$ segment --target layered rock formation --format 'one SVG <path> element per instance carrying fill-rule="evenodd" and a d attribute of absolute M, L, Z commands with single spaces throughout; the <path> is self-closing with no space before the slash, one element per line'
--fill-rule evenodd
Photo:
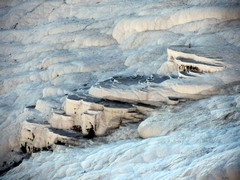
<path fill-rule="evenodd" d="M 19 1 L 0 1 L 0 111 L 1 115 L 0 124 L 1 135 L 0 140 L 0 163 L 2 172 L 7 171 L 14 166 L 20 165 L 0 178 L 7 179 L 26 179 L 38 177 L 42 179 L 65 178 L 80 179 L 135 179 L 239 179 L 239 116 L 240 38 L 239 34 L 240 10 L 238 0 L 206 0 L 202 1 L 194 0 L 149 1 L 83 0 Z M 22 160 L 29 152 L 33 152 L 29 160 Z M 84 136 L 91 137 L 98 136 L 88 141 Z M 40 152 L 46 150 L 54 152 Z"/>
<path fill-rule="evenodd" d="M 153 178 L 164 179 L 222 179 L 227 178 L 235 180 L 240 178 L 239 169 L 240 146 L 239 141 L 239 94 L 230 96 L 215 96 L 211 98 L 198 101 L 185 103 L 174 108 L 166 108 L 154 113 L 154 115 L 141 123 L 138 129 L 140 135 L 147 139 L 134 139 L 96 146 L 88 148 L 57 148 L 52 152 L 45 152 L 33 154 L 31 159 L 23 162 L 20 166 L 10 171 L 4 178 L 11 179 L 22 177 L 26 178 L 31 176 L 49 178 L 53 177 L 58 178 L 67 177 L 84 179 L 105 178 L 113 179 L 117 177 L 124 178 L 128 177 L 133 179 L 137 177 L 145 179 Z M 126 129 L 117 134 L 117 136 L 126 133 Z M 42 176 L 42 172 L 47 172 L 43 175 Z"/>
<path fill-rule="evenodd" d="M 122 125 L 128 123 L 139 122 L 154 109 L 147 107 L 136 105 L 134 106 L 128 103 L 114 102 L 96 98 L 81 94 L 83 95 L 78 95 L 72 95 L 67 97 L 64 103 L 64 110 L 57 109 L 53 109 L 53 111 L 47 122 L 43 123 L 35 118 L 29 119 L 22 124 L 21 137 L 20 135 L 21 150 L 25 153 L 30 152 L 34 152 L 39 151 L 43 149 L 47 149 L 51 150 L 57 144 L 79 145 L 81 144 L 79 139 L 82 139 L 84 135 L 89 138 L 93 138 L 95 136 L 102 136 L 107 134 L 111 129 L 115 129 Z M 35 109 L 26 110 L 32 112 L 33 114 L 37 113 Z"/>
<path fill-rule="evenodd" d="M 235 84 L 239 85 L 240 69 L 238 59 L 240 55 L 239 51 L 235 50 L 226 50 L 228 49 L 221 50 L 210 47 L 196 47 L 178 46 L 168 47 L 168 61 L 162 65 L 159 71 L 162 75 L 155 76 L 153 75 L 146 80 L 139 77 L 133 78 L 129 77 L 129 80 L 123 78 L 119 80 L 115 78 L 112 82 L 111 78 L 92 87 L 89 92 L 91 95 L 102 98 L 106 98 L 114 100 L 125 101 L 139 102 L 147 104 L 152 104 L 156 105 L 162 102 L 169 104 L 176 103 L 180 100 L 185 99 L 199 99 L 207 97 L 211 95 L 223 93 L 225 88 Z M 117 83 L 113 83 L 116 79 Z M 166 74 L 170 74 L 167 77 Z"/>

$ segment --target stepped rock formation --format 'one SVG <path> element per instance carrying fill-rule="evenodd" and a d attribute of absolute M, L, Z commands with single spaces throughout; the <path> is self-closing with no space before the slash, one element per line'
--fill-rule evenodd
<path fill-rule="evenodd" d="M 0 165 L 1 179 L 145 179 L 240 179 L 240 120 L 240 96 L 240 5 L 238 0 L 151 0 L 147 1 L 133 0 L 50 0 L 1 0 L 0 5 L 0 130 Z"/>
<path fill-rule="evenodd" d="M 81 94 L 83 95 L 72 95 L 67 97 L 65 102 L 64 111 L 56 109 L 52 112 L 51 116 L 48 121 L 43 123 L 35 118 L 33 119 L 29 119 L 22 124 L 21 137 L 20 141 L 21 145 L 21 150 L 26 153 L 27 152 L 36 152 L 45 149 L 52 149 L 57 144 L 80 145 L 82 143 L 78 140 L 84 136 L 91 137 L 98 136 L 102 136 L 107 134 L 109 130 L 118 128 L 118 127 L 127 123 L 140 122 L 148 114 L 152 111 L 152 108 L 141 106 L 132 106 L 131 104 L 118 102 L 113 102 L 96 98 Z M 37 113 L 35 109 L 26 109 L 34 114 Z"/>
<path fill-rule="evenodd" d="M 145 81 L 140 78 L 132 78 L 134 82 L 127 82 L 127 77 L 126 80 L 117 79 L 117 83 L 112 82 L 112 86 L 107 84 L 111 83 L 111 79 L 100 83 L 92 87 L 89 92 L 92 95 L 101 98 L 105 98 L 114 100 L 139 102 L 147 104 L 153 104 L 157 105 L 158 103 L 165 102 L 169 104 L 176 103 L 176 101 L 183 99 L 200 99 L 211 95 L 223 93 L 224 89 L 227 91 L 226 87 L 231 86 L 235 84 L 239 84 L 240 70 L 238 59 L 240 55 L 239 51 L 222 50 L 206 47 L 192 47 L 192 48 L 180 46 L 175 46 L 168 48 L 168 61 L 163 64 L 159 70 L 160 74 L 177 74 L 177 76 L 153 76 L 148 80 Z"/>

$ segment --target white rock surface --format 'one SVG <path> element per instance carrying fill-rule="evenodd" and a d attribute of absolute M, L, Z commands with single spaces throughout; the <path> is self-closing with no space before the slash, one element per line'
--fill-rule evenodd
<path fill-rule="evenodd" d="M 101 82 L 113 76 L 123 76 L 160 74 L 165 75 L 179 75 L 178 68 L 184 62 L 176 57 L 185 50 L 176 50 L 167 53 L 167 48 L 179 45 L 191 46 L 191 51 L 198 50 L 191 54 L 202 53 L 210 59 L 224 59 L 219 63 L 225 67 L 217 72 L 208 73 L 192 78 L 170 79 L 155 87 L 150 87 L 150 94 L 143 90 L 140 94 L 133 85 L 127 93 L 115 88 L 98 90 L 98 96 L 110 98 L 109 94 L 118 98 L 132 100 L 137 96 L 141 102 L 162 100 L 171 104 L 177 103 L 167 97 L 171 96 L 179 98 L 180 105 L 174 106 L 163 106 L 166 110 L 159 110 L 140 125 L 139 130 L 141 137 L 164 135 L 159 137 L 145 139 L 125 140 L 130 137 L 138 138 L 137 131 L 126 127 L 122 127 L 110 136 L 107 144 L 84 149 L 78 147 L 62 149 L 51 152 L 42 152 L 34 155 L 28 160 L 24 160 L 22 164 L 1 178 L 6 179 L 55 179 L 63 178 L 78 179 L 135 179 L 239 179 L 239 108 L 239 86 L 240 8 L 238 0 L 151 0 L 147 1 L 103 0 L 69 0 L 63 1 L 53 0 L 49 1 L 23 0 L 1 0 L 0 5 L 0 130 L 0 167 L 13 163 L 16 158 L 14 154 L 20 152 L 21 127 L 26 120 L 34 119 L 39 123 L 47 122 L 53 113 L 52 109 L 61 110 L 66 97 L 77 92 L 85 92 L 97 82 Z M 197 99 L 209 97 L 215 94 L 226 94 L 209 99 L 183 104 L 188 98 Z M 168 117 L 177 118 L 173 111 L 180 112 L 182 125 L 178 128 L 179 121 L 169 122 Z M 51 121 L 61 128 L 72 127 L 71 121 L 61 124 Z M 165 125 L 166 129 L 156 128 L 147 122 L 152 121 L 157 124 Z M 195 118 L 182 118 L 189 114 L 201 117 L 194 122 Z M 172 55 L 176 61 L 170 62 Z M 125 139 L 116 143 L 110 143 L 121 139 Z M 200 66 L 207 72 L 206 66 Z M 187 51 L 184 56 L 191 53 Z M 161 121 L 161 117 L 167 121 Z M 31 108 L 35 109 L 32 114 Z M 195 55 L 193 59 L 198 60 Z"/>
<path fill-rule="evenodd" d="M 164 136 L 174 131 L 179 130 L 186 128 L 194 129 L 194 127 L 203 128 L 203 129 L 207 126 L 218 126 L 229 123 L 229 121 L 236 121 L 240 118 L 240 114 L 239 103 L 238 101 L 240 97 L 239 95 L 233 96 L 217 96 L 213 97 L 208 100 L 201 100 L 197 102 L 185 104 L 182 108 L 176 110 L 174 109 L 166 113 L 166 110 L 162 110 L 153 115 L 141 123 L 138 128 L 139 133 L 141 137 L 146 138 L 156 136 Z"/>
<path fill-rule="evenodd" d="M 91 128 L 97 136 L 101 136 L 106 135 L 109 130 L 118 128 L 119 126 L 128 123 L 135 122 L 139 122 L 147 115 L 146 109 L 151 110 L 150 108 L 142 106 L 134 106 L 128 103 L 114 102 L 104 100 L 85 95 L 75 95 L 71 96 L 68 96 L 64 104 L 64 113 L 53 113 L 52 117 L 49 120 L 50 125 L 55 128 L 66 129 L 71 129 L 75 126 L 80 126 L 83 134 L 88 135 Z"/>
<path fill-rule="evenodd" d="M 240 175 L 239 171 L 240 163 L 239 120 L 239 94 L 232 96 L 216 96 L 210 99 L 189 103 L 178 110 L 168 109 L 163 110 L 141 124 L 139 128 L 140 135 L 144 137 L 156 136 L 158 137 L 145 139 L 126 140 L 115 143 L 88 148 L 66 148 L 57 150 L 53 152 L 45 152 L 33 154 L 29 160 L 24 160 L 21 165 L 8 172 L 3 179 L 29 178 L 46 179 L 52 178 L 91 179 L 156 179 L 222 179 L 227 178 L 233 180 L 239 179 Z"/>
<path fill-rule="evenodd" d="M 211 95 L 221 93 L 221 89 L 230 85 L 233 84 L 239 83 L 240 71 L 240 66 L 238 62 L 240 55 L 239 51 L 229 50 L 224 49 L 223 51 L 210 47 L 196 47 L 176 46 L 172 46 L 167 50 L 168 54 L 168 61 L 163 64 L 158 72 L 163 75 L 159 77 L 155 76 L 154 75 L 152 83 L 136 83 L 141 80 L 137 80 L 130 85 L 127 80 L 120 81 L 120 83 L 113 85 L 109 88 L 109 80 L 104 81 L 92 87 L 88 92 L 92 95 L 101 98 L 123 101 L 141 102 L 147 104 L 156 104 L 163 102 L 170 104 L 172 104 L 171 97 L 178 99 L 186 98 L 191 99 L 199 99 Z M 174 75 L 178 74 L 178 78 L 165 77 L 168 73 Z M 158 78 L 160 80 L 153 80 Z"/>

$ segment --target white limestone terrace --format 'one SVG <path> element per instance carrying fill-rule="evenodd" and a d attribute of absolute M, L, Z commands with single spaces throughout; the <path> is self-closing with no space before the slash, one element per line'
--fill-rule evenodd
<path fill-rule="evenodd" d="M 100 99 L 88 95 L 80 94 L 68 96 L 64 104 L 64 112 L 60 113 L 59 112 L 53 113 L 53 116 L 49 120 L 50 126 L 60 129 L 72 129 L 75 127 L 79 127 L 84 135 L 89 135 L 89 131 L 92 130 L 94 134 L 98 136 L 102 136 L 107 134 L 109 130 L 118 128 L 121 125 L 128 123 L 135 122 L 139 122 L 144 119 L 149 112 L 148 112 L 151 108 L 132 104 L 119 102 L 115 101 L 111 101 Z"/>
<path fill-rule="evenodd" d="M 96 179 L 100 178 L 119 179 L 135 178 L 186 179 L 222 178 L 239 179 L 239 110 L 239 58 L 240 36 L 240 9 L 238 0 L 150 0 L 146 1 L 136 0 L 53 0 L 49 1 L 41 0 L 1 0 L 0 5 L 0 127 L 1 132 L 0 141 L 0 160 L 1 170 L 6 170 L 13 165 L 18 165 L 24 155 L 21 151 L 21 133 L 31 120 L 36 124 L 45 125 L 51 119 L 53 110 L 63 110 L 67 96 L 81 92 L 87 93 L 93 85 L 115 77 L 152 77 L 151 75 L 170 78 L 155 86 L 151 82 L 134 85 L 143 87 L 143 95 L 141 101 L 149 103 L 149 98 L 145 96 L 147 91 L 157 92 L 150 99 L 156 102 L 160 99 L 171 104 L 179 103 L 175 106 L 165 105 L 140 125 L 137 132 L 137 125 L 121 126 L 107 137 L 109 143 L 102 146 L 83 149 L 81 145 L 86 143 L 91 146 L 92 140 L 86 141 L 79 138 L 79 147 L 65 147 L 57 146 L 54 152 L 43 152 L 35 154 L 28 160 L 24 160 L 22 164 L 5 175 L 2 179 L 34 178 L 38 179 L 65 178 Z M 101 139 L 96 137 L 94 145 L 102 144 Z M 48 133 L 53 137 L 60 137 L 56 131 Z M 188 102 L 189 98 L 196 99 L 207 98 L 200 101 Z M 122 98 L 132 99 L 129 94 L 122 94 Z M 203 58 L 197 59 L 197 54 L 210 60 L 205 62 Z M 152 127 L 166 126 L 164 133 L 160 128 Z M 220 96 L 209 97 L 216 94 L 223 94 Z M 115 91 L 114 87 L 105 90 Z M 148 85 L 150 89 L 144 88 L 144 84 Z M 121 88 L 116 97 L 123 92 Z M 175 120 L 169 121 L 168 116 Z M 178 57 L 182 52 L 184 57 Z M 161 97 L 159 92 L 166 95 Z M 178 117 L 182 121 L 179 125 Z M 36 139 L 38 145 L 42 144 Z M 169 50 L 172 55 L 168 56 Z M 149 139 L 142 140 L 140 137 Z"/>
<path fill-rule="evenodd" d="M 240 178 L 239 169 L 239 157 L 240 159 L 239 138 L 240 134 L 239 127 L 239 94 L 232 96 L 218 96 L 192 103 L 177 109 L 167 109 L 160 111 L 147 121 L 142 123 L 138 129 L 142 137 L 156 136 L 155 138 L 128 140 L 102 145 L 96 147 L 80 148 L 61 148 L 55 149 L 53 153 L 49 152 L 36 153 L 28 160 L 24 160 L 21 165 L 13 169 L 2 178 L 5 179 L 28 178 L 47 179 L 51 178 L 90 179 L 160 179 L 227 179 L 236 180 Z M 164 118 L 159 122 L 159 116 Z M 126 131 L 122 131 L 122 136 Z"/>
<path fill-rule="evenodd" d="M 240 52 L 236 50 L 226 50 L 227 47 L 223 50 L 210 47 L 196 47 L 174 46 L 168 48 L 168 61 L 163 64 L 159 71 L 163 75 L 156 78 L 161 80 L 159 82 L 153 79 L 157 77 L 152 76 L 152 83 L 139 83 L 140 80 L 136 78 L 135 83 L 130 83 L 131 85 L 125 80 L 114 83 L 115 81 L 107 80 L 91 87 L 89 93 L 94 96 L 113 100 L 138 102 L 155 105 L 161 104 L 161 102 L 165 102 L 169 104 L 176 103 L 175 101 L 173 102 L 171 97 L 182 99 L 182 98 L 191 99 L 200 99 L 215 94 L 221 94 L 227 86 L 232 86 L 235 84 L 239 84 L 240 80 L 240 66 L 239 64 Z M 177 74 L 183 79 L 164 75 L 166 74 Z M 105 84 L 113 83 L 110 87 L 105 85 Z M 190 68 L 196 69 L 192 73 Z M 183 71 L 185 71 L 185 76 L 183 76 Z"/>

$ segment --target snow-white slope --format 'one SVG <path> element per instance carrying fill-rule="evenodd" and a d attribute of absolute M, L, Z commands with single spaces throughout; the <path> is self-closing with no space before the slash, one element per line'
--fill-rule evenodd
<path fill-rule="evenodd" d="M 20 150 L 20 134 L 22 123 L 27 120 L 34 119 L 44 123 L 50 118 L 53 108 L 61 108 L 68 94 L 87 90 L 98 81 L 104 80 L 116 75 L 146 75 L 168 73 L 172 73 L 172 69 L 161 65 L 168 60 L 167 53 L 167 48 L 174 45 L 185 45 L 195 47 L 204 47 L 211 56 L 211 49 L 215 49 L 220 54 L 224 54 L 226 63 L 234 64 L 229 71 L 224 71 L 218 81 L 210 73 L 200 82 L 210 84 L 225 84 L 231 78 L 233 83 L 219 91 L 226 96 L 217 96 L 210 99 L 193 102 L 183 102 L 173 108 L 160 109 L 139 126 L 138 130 L 141 137 L 162 136 L 143 140 L 138 138 L 137 129 L 121 128 L 108 138 L 108 144 L 84 149 L 76 147 L 35 154 L 2 178 L 7 179 L 29 178 L 48 179 L 65 177 L 71 179 L 79 178 L 128 179 L 138 178 L 149 179 L 174 179 L 178 178 L 195 179 L 216 179 L 220 177 L 224 178 L 237 179 L 240 171 L 239 138 L 239 84 L 236 76 L 239 71 L 240 37 L 240 6 L 238 0 L 147 0 L 53 0 L 49 1 L 37 0 L 1 0 L 0 5 L 0 121 L 0 166 L 9 166 L 20 159 L 16 155 Z M 35 107 L 36 111 L 33 115 L 25 110 L 27 106 Z M 131 138 L 131 132 L 135 140 L 115 142 L 119 139 Z M 198 84 L 196 80 L 185 80 L 185 82 Z M 170 123 L 168 116 L 174 119 Z M 156 128 L 160 125 L 167 128 Z M 188 114 L 192 115 L 185 119 Z"/>

